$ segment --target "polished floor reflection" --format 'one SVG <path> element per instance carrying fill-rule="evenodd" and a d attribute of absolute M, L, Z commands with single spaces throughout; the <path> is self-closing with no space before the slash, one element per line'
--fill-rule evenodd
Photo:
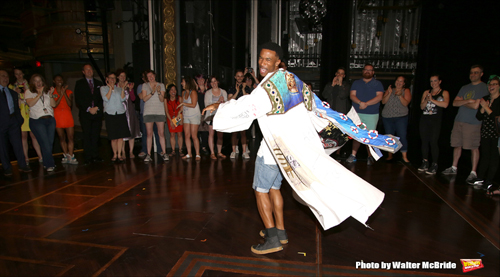
<path fill-rule="evenodd" d="M 451 179 L 421 174 L 410 164 L 378 162 L 369 168 L 364 161 L 346 167 L 386 193 L 386 197 L 382 205 L 369 220 L 371 230 L 351 219 L 332 229 L 323 231 L 309 210 L 294 200 L 289 186 L 285 183 L 282 190 L 285 200 L 285 222 L 290 242 L 281 252 L 259 257 L 251 253 L 250 245 L 262 242 L 258 234 L 263 226 L 258 214 L 251 186 L 254 168 L 255 150 L 252 159 L 220 160 L 185 161 L 177 156 L 164 163 L 158 155 L 150 165 L 137 158 L 122 164 L 98 163 L 88 166 L 58 165 L 54 173 L 47 173 L 39 163 L 32 162 L 33 173 L 28 174 L 20 173 L 15 169 L 12 177 L 0 176 L 0 276 L 217 276 L 273 276 L 294 275 L 317 276 L 342 275 L 450 275 L 463 274 L 460 259 L 482 259 L 484 268 L 466 273 L 478 276 L 499 276 L 500 212 L 499 197 L 488 197 L 481 191 L 465 184 L 465 176 L 459 175 Z M 456 269 L 383 269 L 373 270 L 356 268 L 356 262 L 379 264 L 383 262 L 450 262 L 456 265 Z M 256 149 L 258 142 L 253 142 L 251 149 Z"/>

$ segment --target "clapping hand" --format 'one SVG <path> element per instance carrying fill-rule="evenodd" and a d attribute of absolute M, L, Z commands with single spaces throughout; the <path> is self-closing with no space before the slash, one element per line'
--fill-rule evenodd
<path fill-rule="evenodd" d="M 489 101 L 487 101 L 482 98 L 480 100 L 480 105 L 484 108 L 489 107 Z"/>
<path fill-rule="evenodd" d="M 52 87 L 49 89 L 49 97 L 53 97 L 53 92 L 54 94 L 55 89 L 56 88 Z"/>
<path fill-rule="evenodd" d="M 388 88 L 388 92 L 391 93 L 393 92 L 392 86 L 391 84 Z"/>
<path fill-rule="evenodd" d="M 221 95 L 218 100 L 219 103 L 224 103 L 224 97 Z"/>

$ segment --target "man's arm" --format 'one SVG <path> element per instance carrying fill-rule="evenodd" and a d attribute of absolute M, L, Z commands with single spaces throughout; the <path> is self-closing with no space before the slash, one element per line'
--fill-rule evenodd
<path fill-rule="evenodd" d="M 365 102 L 367 106 L 374 105 L 380 102 L 382 99 L 384 92 L 382 91 L 377 91 L 376 94 L 376 96 L 368 101 Z"/>
<path fill-rule="evenodd" d="M 82 89 L 81 80 L 78 80 L 75 85 L 74 93 L 75 95 L 75 103 L 79 110 L 82 111 L 86 111 L 88 107 L 88 106 L 85 105 L 84 96 Z"/>
<path fill-rule="evenodd" d="M 351 90 L 350 93 L 350 98 L 352 102 L 358 104 L 358 105 L 362 102 L 358 99 L 360 98 L 357 98 L 356 94 L 356 90 Z"/>
<path fill-rule="evenodd" d="M 481 100 L 477 99 L 476 100 L 472 99 L 464 100 L 463 97 L 457 96 L 456 97 L 453 102 L 453 106 L 456 107 L 465 106 L 472 109 L 477 109 L 479 106 L 479 101 Z"/>
<path fill-rule="evenodd" d="M 214 118 L 213 124 L 214 130 L 225 132 L 233 132 L 245 130 L 249 128 L 254 120 L 262 116 L 265 116 L 272 108 L 272 106 L 266 91 L 259 85 L 250 95 L 246 95 L 236 100 L 231 100 L 222 104 L 215 103 L 205 108 L 205 111 L 213 110 L 218 108 L 217 112 Z"/>
<path fill-rule="evenodd" d="M 342 82 L 344 83 L 340 86 L 339 87 L 338 96 L 341 100 L 345 100 L 346 99 L 350 96 L 350 84 L 347 82 Z"/>

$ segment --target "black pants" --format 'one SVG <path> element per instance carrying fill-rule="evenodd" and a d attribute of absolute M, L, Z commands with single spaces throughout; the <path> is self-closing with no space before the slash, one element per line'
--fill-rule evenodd
<path fill-rule="evenodd" d="M 421 146 L 422 158 L 428 160 L 429 156 L 429 145 L 431 150 L 432 160 L 433 164 L 438 162 L 439 154 L 438 142 L 440 134 L 442 118 L 437 116 L 422 115 L 420 119 L 420 125 L 419 127 L 421 140 L 422 142 Z"/>
<path fill-rule="evenodd" d="M 485 180 L 492 181 L 494 178 L 498 169 L 499 163 L 500 158 L 498 148 L 498 138 L 481 138 L 480 147 L 480 160 L 478 170 L 478 177 Z"/>
<path fill-rule="evenodd" d="M 5 129 L 0 131 L 0 160 L 5 171 L 12 169 L 8 146 L 10 142 L 12 148 L 18 162 L 19 168 L 26 168 L 26 157 L 24 155 L 21 136 L 21 126 L 18 122 L 15 117 L 9 117 L 1 119 L 5 122 Z"/>
<path fill-rule="evenodd" d="M 80 117 L 80 122 L 82 127 L 83 135 L 83 142 L 85 162 L 89 162 L 93 159 L 99 157 L 98 147 L 100 135 L 102 124 L 102 117 L 96 117 L 90 118 L 84 117 Z"/>

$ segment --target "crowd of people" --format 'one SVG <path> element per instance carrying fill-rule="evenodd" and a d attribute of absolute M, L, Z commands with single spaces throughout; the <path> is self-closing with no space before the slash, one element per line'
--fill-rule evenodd
<path fill-rule="evenodd" d="M 494 189 L 492 183 L 498 170 L 500 155 L 500 129 L 499 120 L 500 112 L 499 89 L 499 76 L 494 75 L 490 76 L 487 85 L 481 79 L 484 69 L 479 65 L 472 65 L 470 72 L 470 79 L 471 83 L 462 87 L 452 102 L 454 107 L 459 107 L 453 126 L 450 145 L 453 149 L 453 165 L 441 173 L 447 175 L 457 174 L 457 168 L 462 149 L 470 150 L 472 168 L 465 182 L 471 185 L 480 185 L 491 193 L 500 194 L 500 191 Z M 412 92 L 406 86 L 406 80 L 404 76 L 398 76 L 394 84 L 384 90 L 382 83 L 374 78 L 375 71 L 372 65 L 366 64 L 362 72 L 362 78 L 354 81 L 351 86 L 345 79 L 345 69 L 339 67 L 332 82 L 326 85 L 320 96 L 329 103 L 331 108 L 346 114 L 350 109 L 352 104 L 366 128 L 375 131 L 381 114 L 385 133 L 399 137 L 402 144 L 401 152 L 403 162 L 409 163 L 407 154 L 408 144 L 407 138 L 409 106 L 412 99 Z M 422 161 L 418 171 L 431 175 L 437 174 L 439 153 L 438 141 L 441 133 L 443 113 L 450 103 L 450 95 L 448 91 L 441 88 L 441 77 L 437 73 L 430 77 L 430 89 L 423 92 L 420 103 L 421 114 L 419 126 L 421 145 Z M 345 162 L 354 164 L 357 160 L 357 154 L 360 144 L 354 140 L 351 153 Z M 375 162 L 369 150 L 367 164 L 371 165 Z M 393 155 L 389 152 L 386 161 L 393 161 Z M 384 105 L 380 114 L 380 104 Z"/>
<path fill-rule="evenodd" d="M 53 172 L 56 165 L 53 156 L 54 137 L 57 132 L 63 154 L 62 163 L 77 165 L 79 161 L 74 156 L 75 145 L 74 132 L 75 122 L 72 112 L 73 102 L 78 108 L 78 115 L 81 126 L 85 165 L 103 161 L 98 148 L 103 118 L 112 150 L 111 162 L 122 162 L 127 158 L 126 146 L 128 141 L 130 159 L 135 157 L 134 151 L 135 139 L 142 138 L 142 147 L 138 156 L 146 162 L 153 161 L 152 148 L 155 140 L 157 151 L 163 160 L 168 161 L 171 156 L 179 154 L 185 160 L 191 159 L 200 160 L 200 141 L 202 152 L 212 159 L 227 158 L 222 152 L 223 134 L 212 129 L 213 115 L 202 116 L 201 111 L 206 105 L 223 102 L 250 94 L 258 82 L 253 72 L 238 70 L 235 77 L 236 85 L 228 90 L 234 93 L 229 94 L 219 86 L 219 79 L 215 76 L 206 77 L 202 74 L 195 76 L 196 82 L 188 76 L 182 78 L 182 89 L 180 93 L 174 84 L 166 85 L 157 81 L 155 71 L 145 70 L 142 75 L 143 83 L 138 85 L 136 90 L 133 82 L 128 82 L 126 71 L 122 69 L 105 74 L 105 84 L 94 77 L 94 70 L 90 64 L 85 64 L 82 68 L 83 78 L 76 81 L 74 92 L 69 89 L 62 75 L 54 76 L 52 84 L 47 83 L 41 74 L 33 74 L 27 82 L 21 68 L 14 68 L 15 81 L 11 83 L 8 72 L 2 69 L 2 83 L 0 87 L 8 101 L 4 101 L 14 110 L 4 109 L 6 118 L 11 118 L 19 112 L 19 128 L 11 126 L 13 130 L 12 137 L 2 137 L 2 141 L 10 140 L 15 150 L 21 147 L 21 152 L 14 151 L 18 160 L 22 155 L 25 165 L 20 163 L 20 168 L 29 173 L 28 136 L 40 162 L 48 172 Z M 8 150 L 2 150 L 2 162 L 6 176 L 12 174 Z M 250 158 L 246 143 L 246 135 L 241 131 L 244 159 Z M 170 133 L 171 152 L 167 154 L 165 131 L 165 122 Z M 237 137 L 233 136 L 234 141 L 232 159 L 237 158 Z M 20 129 L 21 138 L 17 139 L 14 135 L 16 129 Z M 135 101 L 140 101 L 140 112 L 136 111 Z M 184 155 L 183 144 L 188 152 Z"/>
<path fill-rule="evenodd" d="M 103 118 L 113 151 L 112 162 L 123 162 L 126 158 L 126 145 L 128 140 L 129 158 L 135 158 L 134 151 L 135 139 L 142 138 L 142 147 L 138 156 L 148 162 L 153 161 L 152 148 L 155 140 L 157 151 L 163 160 L 168 161 L 170 157 L 177 154 L 186 160 L 190 159 L 201 160 L 201 152 L 214 160 L 227 157 L 222 153 L 223 133 L 213 130 L 213 118 L 216 111 L 202 115 L 201 110 L 214 103 L 222 103 L 249 95 L 259 82 L 252 69 L 236 70 L 234 78 L 236 83 L 226 90 L 220 87 L 220 80 L 215 76 L 195 75 L 182 77 L 180 92 L 174 84 L 167 85 L 157 81 L 155 72 L 151 70 L 143 71 L 142 82 L 135 90 L 134 83 L 128 83 L 126 72 L 122 69 L 106 74 L 105 84 L 94 78 L 94 70 L 90 64 L 85 64 L 82 69 L 84 77 L 76 82 L 74 92 L 69 90 L 62 75 L 55 75 L 50 86 L 40 74 L 35 74 L 27 81 L 22 70 L 16 67 L 13 71 L 16 80 L 10 85 L 7 71 L 5 88 L 12 90 L 22 118 L 20 143 L 26 167 L 20 166 L 29 170 L 28 143 L 29 136 L 40 163 L 50 172 L 54 170 L 55 163 L 51 153 L 56 132 L 63 152 L 62 163 L 79 164 L 74 155 L 74 121 L 71 110 L 74 101 L 79 110 L 79 118 L 83 133 L 84 164 L 103 161 L 99 154 L 98 146 Z M 466 183 L 490 187 L 498 169 L 500 146 L 498 124 L 500 113 L 498 76 L 490 76 L 488 84 L 482 83 L 483 68 L 479 65 L 473 65 L 470 72 L 471 83 L 462 87 L 452 104 L 459 109 L 453 127 L 450 144 L 454 149 L 452 166 L 441 172 L 446 175 L 456 174 L 462 149 L 471 150 L 472 169 Z M 402 144 L 402 162 L 409 163 L 407 138 L 409 105 L 412 100 L 412 92 L 406 86 L 406 76 L 398 76 L 394 84 L 385 89 L 380 81 L 374 78 L 375 72 L 373 65 L 366 64 L 362 72 L 362 78 L 351 83 L 346 78 L 346 71 L 343 67 L 337 70 L 333 79 L 319 95 L 333 109 L 346 115 L 353 106 L 367 130 L 376 130 L 380 115 L 386 133 L 399 137 Z M 441 88 L 441 78 L 437 73 L 430 77 L 430 89 L 423 92 L 420 103 L 421 114 L 419 126 L 420 132 L 422 161 L 418 171 L 431 175 L 437 173 L 439 154 L 438 141 L 441 133 L 443 113 L 450 103 L 450 92 Z M 235 159 L 239 154 L 238 139 L 241 139 L 241 158 L 250 159 L 245 130 L 232 133 L 230 158 Z M 351 153 L 345 162 L 356 163 L 360 143 L 353 140 Z M 167 126 L 170 136 L 171 152 L 167 154 L 165 128 Z M 376 162 L 368 150 L 368 166 Z M 10 167 L 2 160 L 7 176 L 11 173 Z M 135 101 L 140 101 L 140 113 L 135 110 Z M 392 161 L 393 157 L 390 152 L 385 160 Z"/>

